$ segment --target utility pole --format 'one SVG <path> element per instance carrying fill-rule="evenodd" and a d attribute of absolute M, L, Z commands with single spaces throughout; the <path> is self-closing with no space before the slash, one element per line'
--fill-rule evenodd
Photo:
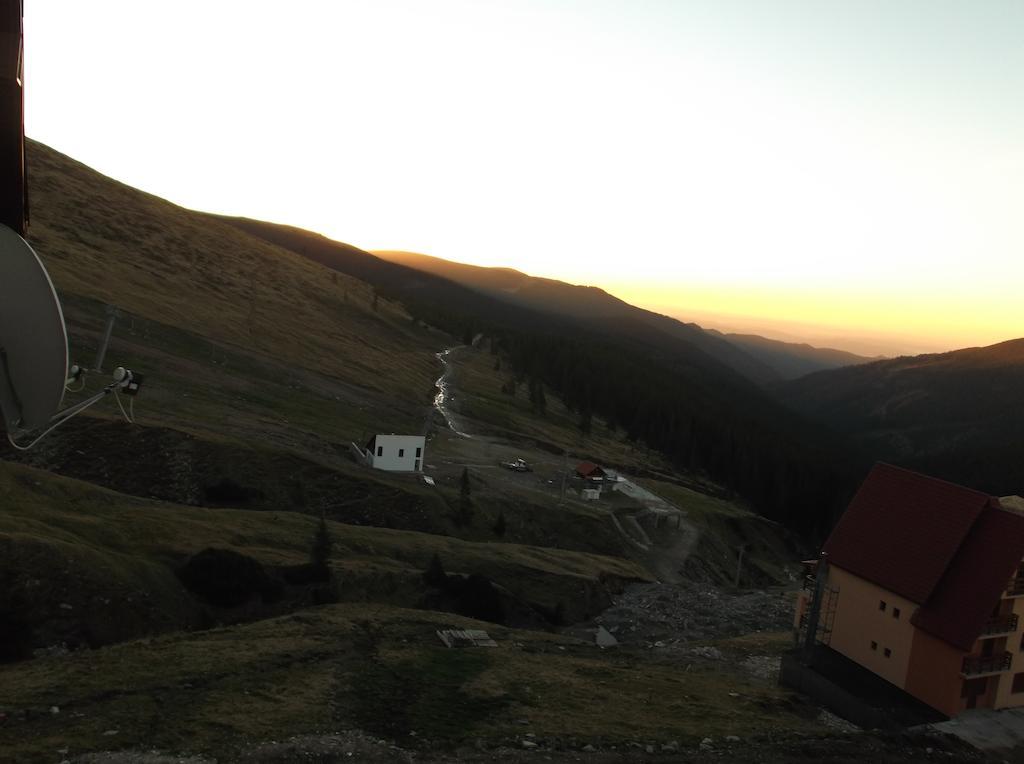
<path fill-rule="evenodd" d="M 734 583 L 734 588 L 739 588 L 743 558 L 746 546 L 747 545 L 740 545 L 737 565 Z"/>
<path fill-rule="evenodd" d="M 106 310 L 107 318 L 103 336 L 98 351 L 95 363 L 95 371 L 99 372 L 102 371 L 102 366 L 112 333 L 115 321 L 121 315 L 116 306 L 108 305 Z"/>

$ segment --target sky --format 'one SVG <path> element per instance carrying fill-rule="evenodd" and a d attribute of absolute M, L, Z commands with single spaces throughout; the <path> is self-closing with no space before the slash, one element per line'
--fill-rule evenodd
<path fill-rule="evenodd" d="M 599 286 L 631 302 L 713 327 L 886 354 L 953 349 L 1024 336 L 1024 35 L 1024 2 L 1013 0 L 414 0 L 174 0 L 26 0 L 26 133 L 112 177 L 187 207 L 299 225 L 366 249 L 399 249 Z"/>

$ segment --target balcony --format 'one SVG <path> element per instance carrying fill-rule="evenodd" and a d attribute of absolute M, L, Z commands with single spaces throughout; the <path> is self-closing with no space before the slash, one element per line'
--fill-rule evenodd
<path fill-rule="evenodd" d="M 1018 627 L 1018 614 L 1008 614 L 993 617 L 988 620 L 983 629 L 981 638 L 997 636 L 1001 636 L 1015 632 Z"/>
<path fill-rule="evenodd" d="M 964 656 L 961 673 L 965 676 L 974 676 L 999 673 L 1011 669 L 1012 655 L 1008 651 L 999 655 L 985 656 Z"/>
<path fill-rule="evenodd" d="M 1011 579 L 1008 585 L 1004 596 L 1009 597 L 1015 597 L 1024 596 L 1024 575 L 1018 573 L 1015 577 Z"/>

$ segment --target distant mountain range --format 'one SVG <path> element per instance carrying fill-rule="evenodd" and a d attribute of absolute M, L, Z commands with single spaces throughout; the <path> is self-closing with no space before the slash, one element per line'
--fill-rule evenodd
<path fill-rule="evenodd" d="M 808 375 L 777 387 L 778 394 L 788 406 L 852 437 L 868 454 L 999 495 L 1024 494 L 1024 338 L 985 347 L 893 359 Z"/>
<path fill-rule="evenodd" d="M 837 349 L 815 347 L 805 343 L 786 342 L 749 334 L 722 333 L 712 329 L 704 329 L 710 334 L 721 337 L 748 354 L 769 366 L 784 380 L 796 379 L 813 372 L 867 363 L 878 360 L 883 360 L 884 356 L 868 357 Z"/>
<path fill-rule="evenodd" d="M 399 251 L 373 251 L 378 257 L 422 271 L 436 274 L 479 291 L 518 305 L 550 313 L 593 321 L 636 322 L 686 340 L 754 382 L 761 384 L 796 378 L 808 373 L 876 360 L 839 350 L 816 348 L 809 345 L 777 341 L 754 335 L 722 333 L 636 307 L 596 287 L 572 285 L 561 281 L 531 276 L 510 268 L 483 267 L 458 263 L 423 254 Z"/>

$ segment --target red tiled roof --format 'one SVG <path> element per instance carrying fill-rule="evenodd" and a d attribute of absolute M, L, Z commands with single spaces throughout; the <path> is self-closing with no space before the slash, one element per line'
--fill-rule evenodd
<path fill-rule="evenodd" d="M 917 610 L 912 621 L 914 625 L 965 651 L 970 651 L 1008 582 L 1024 556 L 1024 516 L 1007 510 L 990 508 L 982 513 L 925 605 Z"/>
<path fill-rule="evenodd" d="M 829 562 L 919 604 L 924 604 L 935 589 L 982 511 L 996 500 L 983 493 L 886 464 L 876 463 L 824 545 Z"/>
<path fill-rule="evenodd" d="M 576 469 L 577 474 L 585 477 L 597 473 L 603 475 L 604 471 L 597 465 L 588 461 L 584 461 L 579 464 Z"/>

